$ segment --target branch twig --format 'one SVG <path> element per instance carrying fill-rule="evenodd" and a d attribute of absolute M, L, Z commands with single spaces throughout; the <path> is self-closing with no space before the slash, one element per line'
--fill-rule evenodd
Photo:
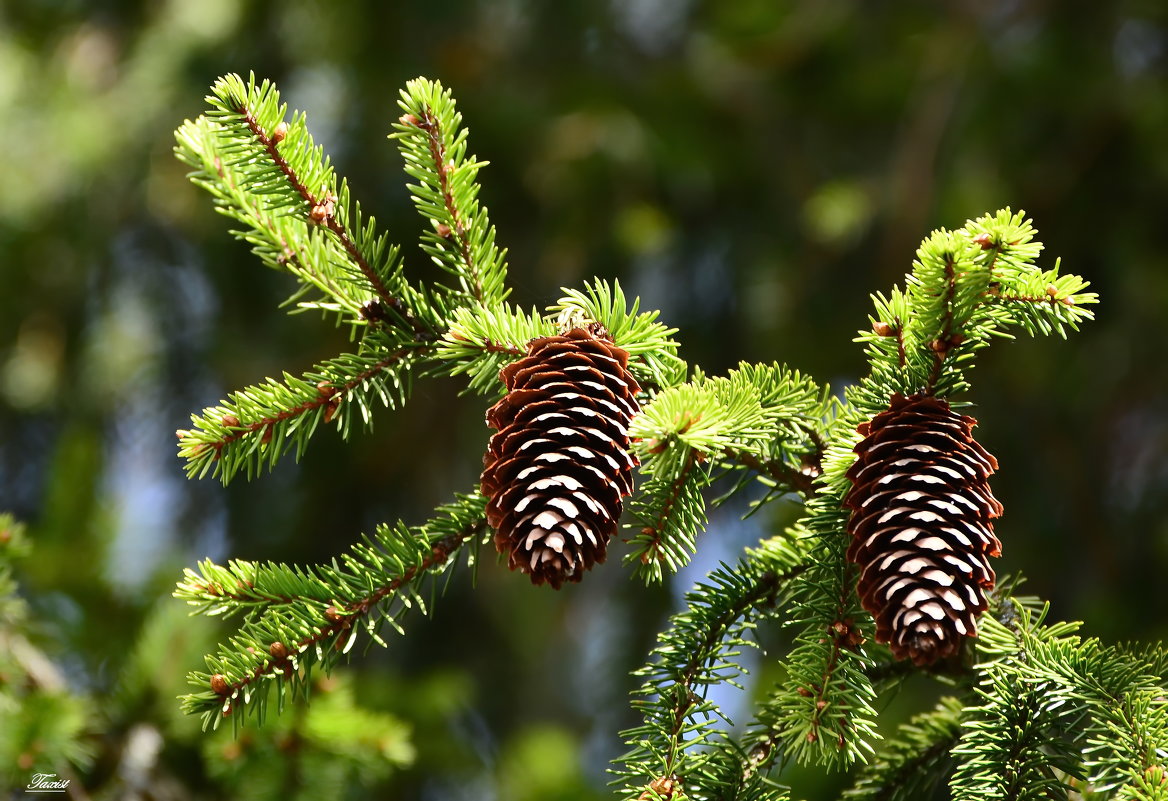
<path fill-rule="evenodd" d="M 383 585 L 373 588 L 365 597 L 341 606 L 329 606 L 325 612 L 326 623 L 317 627 L 313 634 L 296 641 L 292 645 L 282 644 L 278 650 L 273 643 L 271 657 L 258 666 L 248 675 L 233 681 L 224 681 L 216 690 L 219 695 L 227 697 L 261 679 L 277 672 L 290 669 L 292 657 L 310 647 L 350 629 L 355 621 L 369 614 L 377 604 L 422 573 L 434 567 L 445 563 L 466 542 L 479 534 L 487 524 L 484 518 L 434 543 L 430 555 L 421 560 L 420 564 L 409 567 L 399 576 Z M 281 598 L 281 603 L 296 600 Z"/>
<path fill-rule="evenodd" d="M 280 152 L 278 141 L 264 130 L 247 106 L 241 104 L 236 109 L 254 136 L 266 151 L 270 160 L 285 176 L 292 187 L 303 199 L 310 210 L 309 218 L 319 224 L 326 226 L 337 238 L 353 262 L 359 269 L 383 304 L 396 312 L 403 318 L 420 341 L 431 341 L 439 335 L 421 323 L 398 297 L 394 296 L 357 246 L 335 213 L 336 198 L 330 191 L 320 198 L 310 190 Z"/>

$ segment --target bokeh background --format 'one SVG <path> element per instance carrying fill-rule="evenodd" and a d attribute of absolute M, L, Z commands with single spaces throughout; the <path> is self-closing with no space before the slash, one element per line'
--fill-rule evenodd
<path fill-rule="evenodd" d="M 174 127 L 201 112 L 208 85 L 226 71 L 274 78 L 364 204 L 403 246 L 414 276 L 427 270 L 390 129 L 403 82 L 422 74 L 453 87 L 484 170 L 482 196 L 509 251 L 514 301 L 542 307 L 594 275 L 617 279 L 678 329 L 684 358 L 718 374 L 742 360 L 784 361 L 840 388 L 865 370 L 853 333 L 866 324 L 869 294 L 901 281 L 923 236 L 1004 206 L 1027 210 L 1054 260 L 1090 279 L 1103 298 L 1096 321 L 1068 341 L 1005 341 L 984 355 L 973 375 L 980 439 L 1002 462 L 993 486 L 1004 503 L 1002 571 L 1022 571 L 1059 619 L 1085 619 L 1087 632 L 1109 639 L 1162 639 L 1168 629 L 1168 370 L 1164 354 L 1168 304 L 1168 6 L 1159 1 L 902 3 L 655 0 L 450 0 L 407 2 L 19 0 L 0 9 L 0 507 L 28 523 L 32 553 L 16 565 L 25 614 L 0 623 L 52 663 L 49 678 L 14 686 L 1 658 L 0 786 L 21 787 L 32 770 L 67 771 L 77 798 L 295 798 L 323 782 L 319 797 L 441 799 L 606 798 L 604 767 L 621 749 L 615 731 L 630 724 L 628 671 L 639 664 L 686 586 L 774 523 L 716 514 L 696 565 L 665 588 L 644 589 L 615 560 L 561 593 L 531 587 L 486 556 L 473 578 L 460 569 L 428 617 L 318 689 L 338 710 L 359 709 L 384 736 L 365 750 L 299 712 L 241 740 L 200 734 L 172 700 L 219 632 L 168 597 L 183 567 L 203 557 L 314 562 L 332 557 L 380 520 L 421 521 L 435 504 L 474 485 L 487 436 L 480 399 L 458 397 L 458 380 L 419 383 L 411 404 L 348 444 L 323 431 L 303 459 L 249 482 L 187 481 L 172 432 L 232 390 L 336 354 L 347 346 L 344 331 L 276 309 L 294 286 L 250 257 L 171 154 Z M 798 770 L 788 775 L 801 797 L 834 797 L 841 779 Z M 53 692 L 59 731 L 14 733 Z M 933 690 L 910 685 L 889 715 L 903 715 Z M 724 699 L 742 712 L 745 695 Z"/>

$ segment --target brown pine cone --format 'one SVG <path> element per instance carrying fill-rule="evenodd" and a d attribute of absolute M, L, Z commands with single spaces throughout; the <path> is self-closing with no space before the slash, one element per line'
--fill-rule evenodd
<path fill-rule="evenodd" d="M 585 571 L 605 559 L 608 541 L 616 534 L 624 497 L 632 488 L 631 470 L 638 462 L 628 451 L 628 424 L 639 408 L 634 394 L 641 388 L 627 369 L 628 353 L 613 344 L 599 325 L 573 329 L 562 335 L 535 339 L 528 344 L 528 355 L 500 371 L 509 393 L 487 412 L 487 424 L 499 431 L 490 440 L 481 478 L 481 491 L 488 497 L 487 518 L 496 531 L 494 541 L 500 553 L 508 554 L 509 568 L 530 574 L 534 584 L 548 583 L 558 589 L 564 581 L 579 581 Z"/>
<path fill-rule="evenodd" d="M 957 653 L 965 636 L 976 636 L 976 617 L 987 608 L 985 592 L 993 587 L 995 575 L 986 558 L 1000 555 L 1000 545 L 990 521 L 1003 511 L 988 485 L 988 477 L 997 467 L 997 461 L 971 436 L 976 419 L 951 412 L 947 402 L 921 393 L 908 398 L 894 394 L 890 408 L 857 428 L 864 439 L 854 448 L 859 457 L 846 474 L 853 484 L 843 502 L 852 511 L 847 527 L 853 539 L 846 556 L 863 569 L 857 588 L 864 607 L 875 616 L 878 642 L 889 643 L 894 656 L 923 666 Z"/>

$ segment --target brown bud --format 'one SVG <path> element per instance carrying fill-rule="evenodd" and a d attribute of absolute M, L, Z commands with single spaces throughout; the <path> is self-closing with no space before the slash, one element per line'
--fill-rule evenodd
<path fill-rule="evenodd" d="M 359 309 L 358 316 L 370 322 L 379 322 L 385 319 L 386 315 L 385 308 L 378 299 L 372 299 L 365 302 Z"/>
<path fill-rule="evenodd" d="M 806 736 L 806 741 L 809 743 L 815 743 L 818 739 L 818 734 L 814 731 L 809 731 Z"/>
<path fill-rule="evenodd" d="M 994 297 L 999 297 L 1001 289 L 1000 283 L 995 281 L 990 283 L 987 289 L 987 294 L 988 294 Z"/>
<path fill-rule="evenodd" d="M 337 388 L 329 381 L 326 379 L 317 383 L 316 387 L 320 396 L 327 399 L 336 394 Z"/>
<path fill-rule="evenodd" d="M 330 621 L 335 623 L 347 619 L 335 605 L 330 605 L 324 612 L 326 618 Z"/>
<path fill-rule="evenodd" d="M 225 696 L 231 693 L 231 687 L 226 677 L 222 674 L 213 674 L 210 679 L 210 688 L 218 695 Z"/>
<path fill-rule="evenodd" d="M 281 642 L 277 641 L 270 644 L 269 651 L 270 655 L 276 660 L 281 661 L 287 658 L 288 654 L 288 648 Z"/>
<path fill-rule="evenodd" d="M 328 400 L 325 406 L 324 418 L 324 422 L 327 423 L 331 422 L 335 417 L 341 405 L 341 397 L 333 397 Z"/>
<path fill-rule="evenodd" d="M 682 786 L 680 781 L 676 775 L 665 777 L 660 777 L 650 782 L 647 788 L 639 797 L 639 801 L 646 801 L 651 798 L 666 799 L 671 799 L 682 792 Z"/>
<path fill-rule="evenodd" d="M 974 243 L 979 245 L 984 251 L 992 248 L 995 246 L 992 238 L 988 233 L 982 233 L 972 239 Z"/>
<path fill-rule="evenodd" d="M 939 354 L 944 354 L 948 349 L 948 345 L 946 341 L 938 338 L 931 341 L 929 344 L 930 349 Z"/>
<path fill-rule="evenodd" d="M 421 127 L 421 122 L 417 116 L 407 113 L 399 117 L 399 121 L 402 125 L 414 127 Z"/>
<path fill-rule="evenodd" d="M 180 429 L 175 431 L 176 439 L 180 440 L 184 439 L 190 432 L 187 430 Z"/>
<path fill-rule="evenodd" d="M 274 129 L 271 135 L 271 139 L 274 144 L 278 144 L 286 138 L 288 131 L 288 124 L 282 120 Z"/>
<path fill-rule="evenodd" d="M 311 220 L 318 224 L 322 224 L 334 216 L 337 197 L 331 191 L 326 193 L 322 200 L 312 207 L 309 215 Z"/>
<path fill-rule="evenodd" d="M 444 223 L 439 223 L 436 227 L 436 233 L 441 237 L 445 239 L 450 237 L 452 233 L 450 226 Z"/>
<path fill-rule="evenodd" d="M 812 692 L 808 689 L 800 686 L 797 690 L 798 694 L 803 697 L 812 697 Z"/>
<path fill-rule="evenodd" d="M 820 711 L 824 709 L 828 706 L 828 702 L 825 700 L 820 700 L 816 702 L 816 709 Z"/>
<path fill-rule="evenodd" d="M 881 321 L 877 321 L 872 325 L 873 330 L 878 336 L 885 337 L 889 337 L 893 336 L 897 333 L 897 329 L 888 323 Z"/>
<path fill-rule="evenodd" d="M 229 414 L 223 416 L 221 420 L 222 425 L 229 428 L 239 427 L 241 423 L 238 417 L 234 415 Z"/>

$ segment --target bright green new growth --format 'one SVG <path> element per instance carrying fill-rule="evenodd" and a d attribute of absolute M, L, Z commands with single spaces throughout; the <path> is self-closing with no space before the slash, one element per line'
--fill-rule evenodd
<path fill-rule="evenodd" d="M 659 582 L 689 561 L 706 526 L 708 505 L 752 487 L 752 514 L 781 496 L 803 501 L 801 520 L 699 582 L 658 640 L 633 701 L 643 723 L 623 733 L 629 749 L 614 769 L 623 798 L 786 799 L 774 776 L 790 760 L 841 770 L 864 762 L 849 796 L 912 799 L 947 781 L 958 799 L 1044 797 L 1073 786 L 1130 798 L 1164 798 L 1166 652 L 1122 650 L 1072 636 L 1066 625 L 1047 625 L 1034 603 L 1012 598 L 1006 581 L 982 621 L 975 668 L 951 679 L 952 693 L 881 744 L 876 700 L 910 670 L 873 641 L 872 621 L 858 604 L 842 505 L 859 425 L 887 407 L 892 394 L 927 392 L 946 398 L 968 388 L 966 373 L 977 353 L 996 337 L 1074 331 L 1097 299 L 1081 278 L 1035 266 L 1041 248 L 1025 215 L 1004 210 L 926 238 L 903 288 L 875 297 L 871 327 L 859 333 L 871 372 L 840 396 L 788 366 L 742 364 L 725 376 L 710 377 L 681 360 L 672 330 L 614 284 L 597 280 L 565 293 L 545 314 L 509 305 L 505 256 L 479 197 L 479 170 L 449 91 L 423 78 L 409 82 L 400 99 L 402 114 L 391 135 L 403 157 L 414 202 L 424 222 L 419 249 L 438 269 L 435 279 L 412 283 L 403 278 L 404 253 L 358 207 L 309 136 L 303 114 L 288 118 L 274 86 L 229 76 L 214 86 L 206 115 L 179 128 L 177 153 L 263 262 L 296 278 L 291 310 L 315 310 L 351 330 L 354 348 L 303 373 L 262 381 L 193 417 L 193 427 L 180 433 L 180 452 L 191 475 L 254 476 L 290 452 L 300 455 L 322 424 L 334 424 L 347 437 L 357 421 L 370 427 L 378 405 L 395 408 L 408 401 L 411 382 L 438 375 L 465 376 L 468 402 L 490 403 L 502 395 L 499 369 L 525 355 L 528 342 L 583 322 L 598 322 L 630 357 L 629 368 L 643 388 L 631 434 L 643 477 L 628 505 L 628 564 L 643 581 Z M 401 634 L 405 612 L 431 606 L 436 579 L 490 538 L 481 494 L 456 495 L 424 525 L 388 524 L 330 564 L 306 567 L 236 561 L 188 570 L 176 593 L 201 613 L 238 619 L 239 629 L 191 678 L 183 708 L 214 728 L 229 711 L 235 724 L 289 698 L 306 694 L 315 670 L 329 671 L 356 645 L 383 644 L 385 624 Z M 788 627 L 794 641 L 781 659 L 783 679 L 761 696 L 740 735 L 706 693 L 717 684 L 735 685 L 746 672 L 739 657 L 764 623 Z M 707 497 L 715 482 L 725 488 L 720 498 Z"/>

